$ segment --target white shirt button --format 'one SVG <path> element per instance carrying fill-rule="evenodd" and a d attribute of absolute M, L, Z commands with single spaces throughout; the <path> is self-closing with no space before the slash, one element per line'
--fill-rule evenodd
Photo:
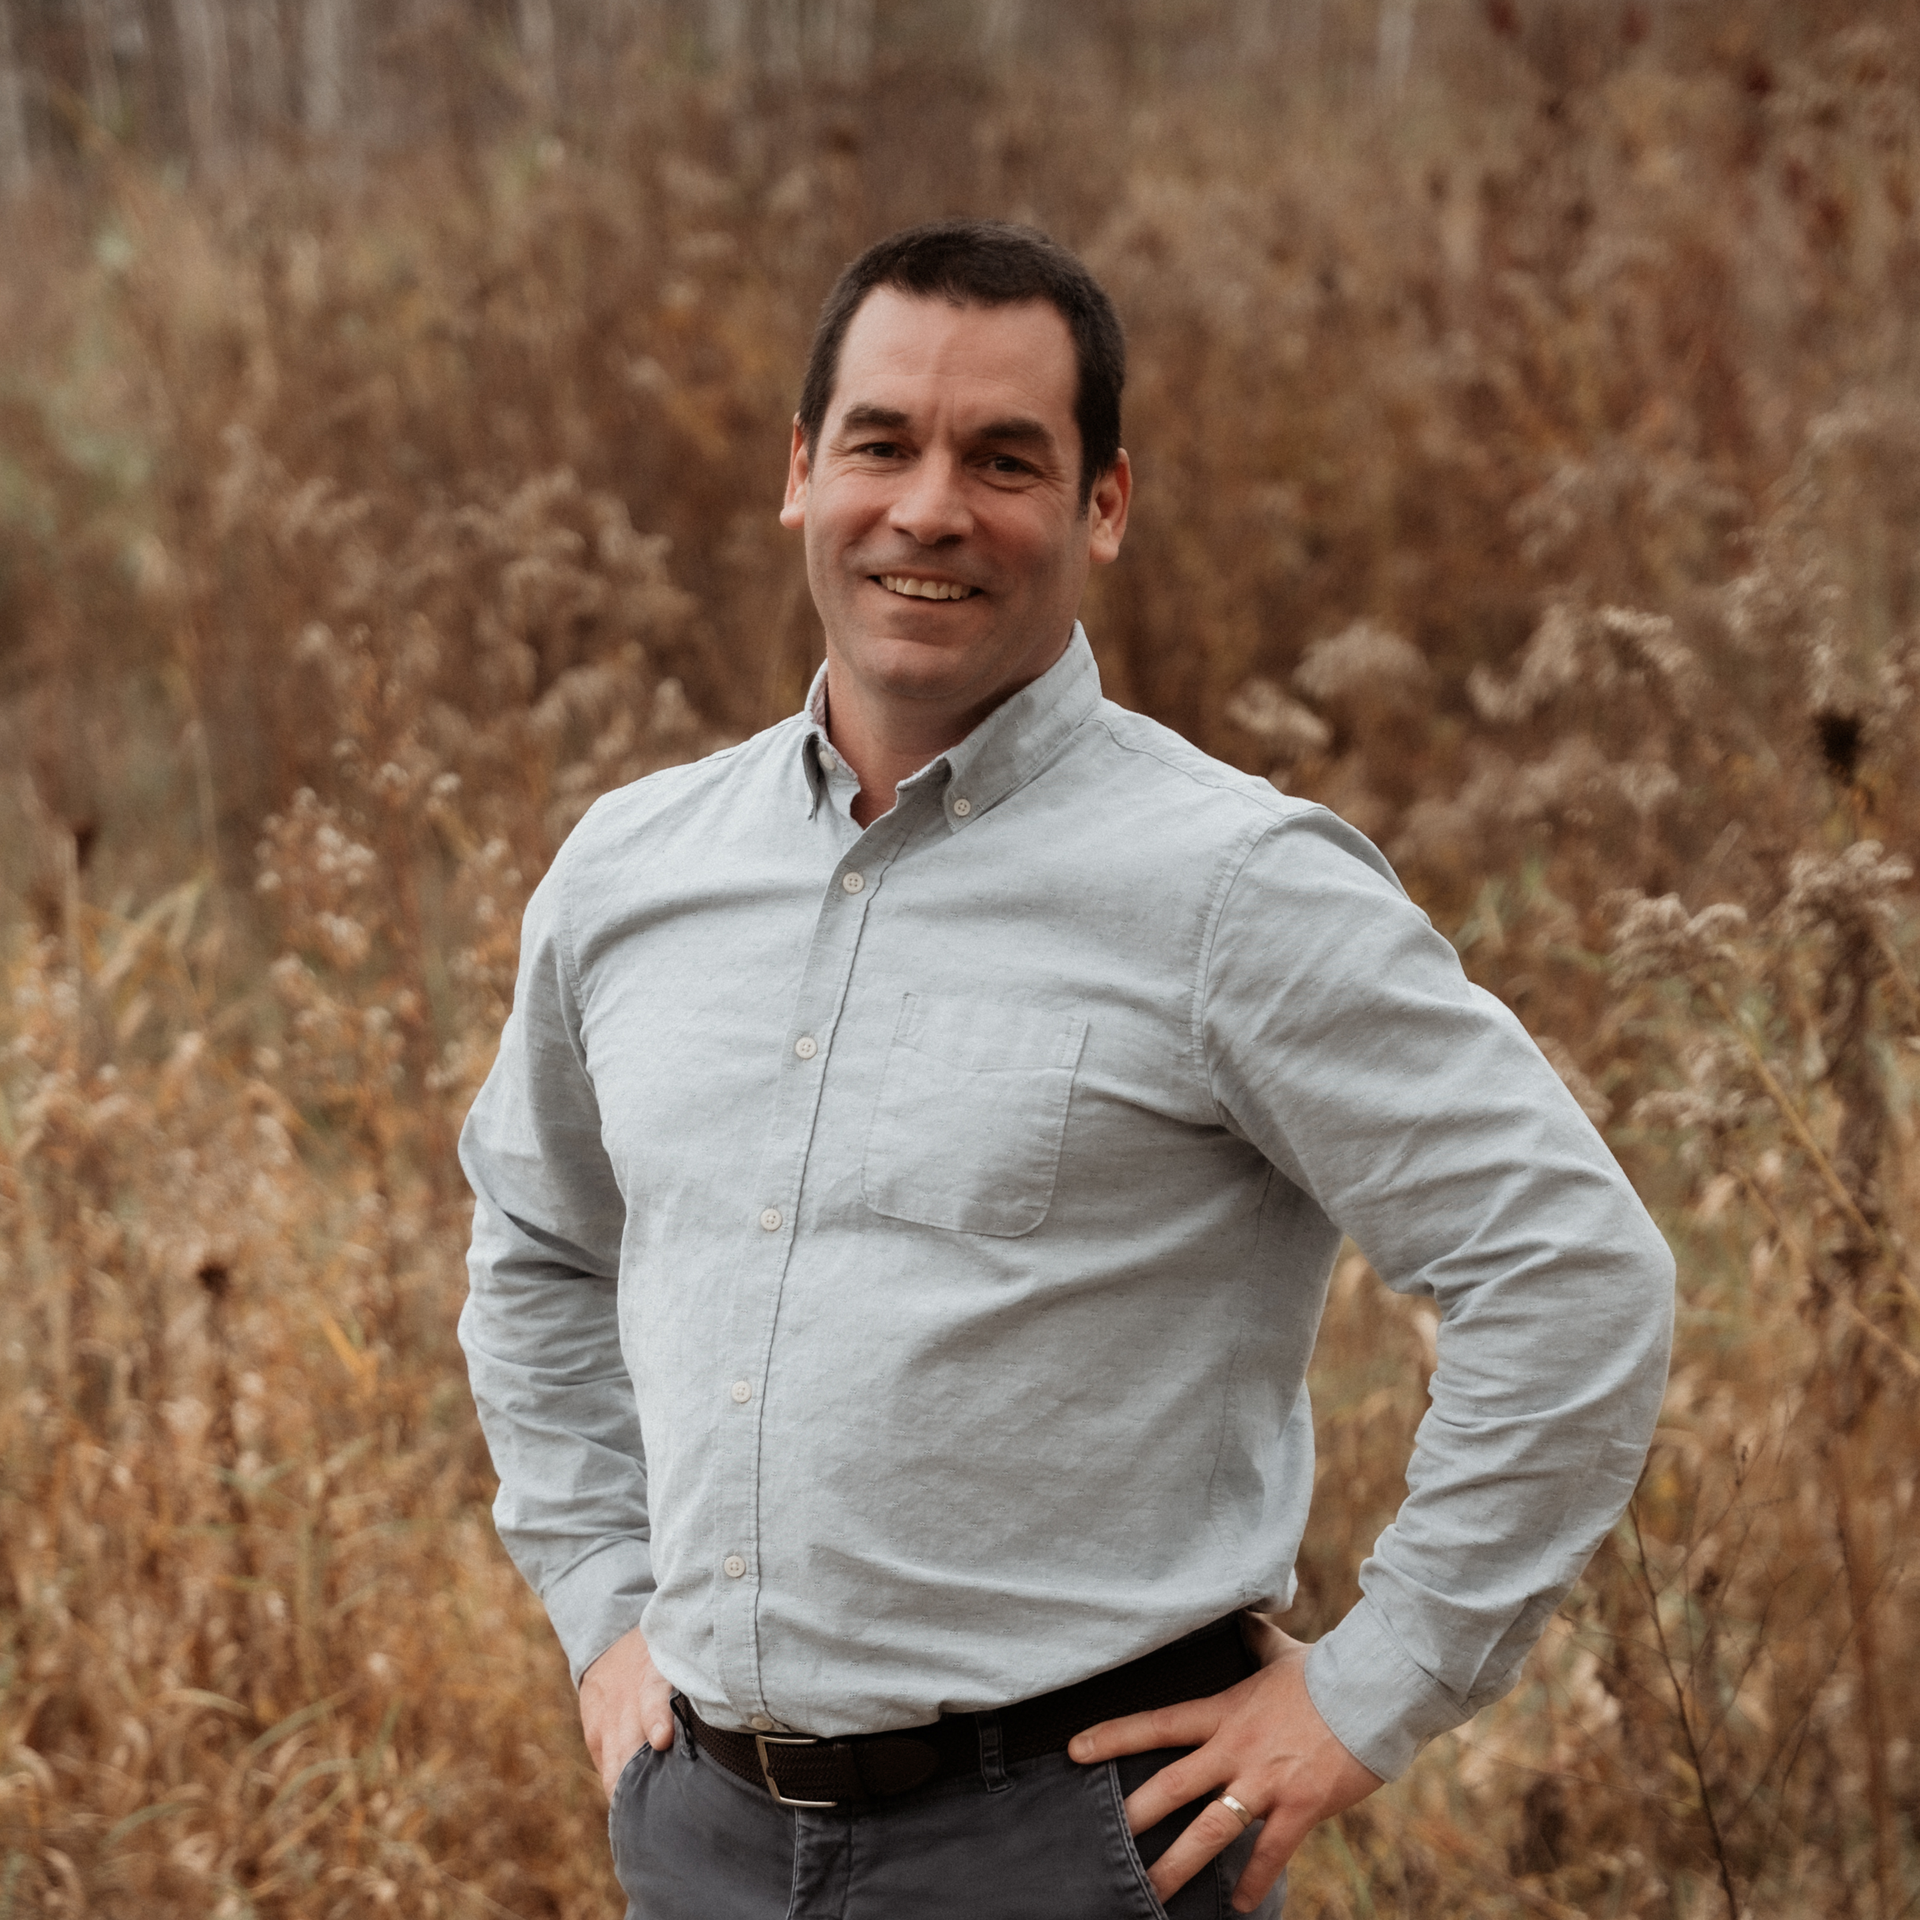
<path fill-rule="evenodd" d="M 843 875 L 841 883 L 843 890 L 850 895 L 859 894 L 864 888 L 866 883 L 863 875 L 858 872 L 849 872 Z"/>
<path fill-rule="evenodd" d="M 803 1035 L 795 1043 L 794 1052 L 801 1060 L 811 1060 L 818 1053 L 818 1043 L 811 1035 Z"/>
<path fill-rule="evenodd" d="M 756 1714 L 750 1717 L 749 1725 L 754 1731 L 763 1733 L 773 1730 L 776 1724 L 772 1718 L 764 1714 Z"/>
<path fill-rule="evenodd" d="M 962 796 L 951 801 L 952 810 L 955 815 L 962 818 L 969 816 L 972 810 L 971 802 Z"/>
<path fill-rule="evenodd" d="M 723 1563 L 723 1571 L 730 1579 L 739 1579 L 745 1575 L 747 1564 L 743 1557 L 736 1554 L 727 1556 Z"/>
<path fill-rule="evenodd" d="M 777 1208 L 768 1207 L 759 1214 L 759 1223 L 763 1230 L 771 1233 L 779 1230 L 782 1224 L 783 1216 Z"/>
<path fill-rule="evenodd" d="M 731 1399 L 737 1404 L 746 1404 L 752 1398 L 752 1388 L 749 1381 L 744 1379 L 734 1382 L 729 1390 Z"/>

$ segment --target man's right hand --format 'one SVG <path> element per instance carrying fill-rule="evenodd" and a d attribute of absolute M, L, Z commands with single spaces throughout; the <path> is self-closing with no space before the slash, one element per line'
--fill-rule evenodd
<path fill-rule="evenodd" d="M 585 1742 L 610 1800 L 627 1763 L 643 1744 L 664 1752 L 674 1740 L 674 1716 L 671 1709 L 672 1689 L 656 1668 L 640 1629 L 635 1627 L 610 1646 L 584 1671 L 578 1693 Z"/>

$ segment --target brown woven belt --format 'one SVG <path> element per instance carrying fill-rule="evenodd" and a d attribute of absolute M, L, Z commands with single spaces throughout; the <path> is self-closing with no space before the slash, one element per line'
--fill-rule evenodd
<path fill-rule="evenodd" d="M 1118 1669 L 996 1711 L 944 1715 L 931 1725 L 835 1740 L 788 1733 L 738 1733 L 711 1727 L 680 1696 L 675 1711 L 699 1748 L 730 1772 L 789 1807 L 824 1809 L 881 1798 L 1064 1750 L 1073 1735 L 1101 1721 L 1223 1692 L 1256 1668 L 1238 1630 L 1238 1616 L 1232 1616 Z"/>

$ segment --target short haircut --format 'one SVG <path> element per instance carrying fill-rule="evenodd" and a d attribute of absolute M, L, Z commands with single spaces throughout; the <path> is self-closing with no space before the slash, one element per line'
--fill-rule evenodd
<path fill-rule="evenodd" d="M 854 315 L 870 293 L 884 287 L 913 297 L 946 299 L 957 305 L 1003 306 L 1038 300 L 1052 305 L 1066 322 L 1074 345 L 1077 372 L 1075 416 L 1081 440 L 1080 505 L 1086 510 L 1095 481 L 1115 465 L 1120 448 L 1120 401 L 1125 375 L 1125 337 L 1109 297 L 1075 256 L 1035 228 L 1005 223 L 949 220 L 915 226 L 878 241 L 844 269 L 824 303 L 814 336 L 800 401 L 799 418 L 810 458 L 815 452 L 836 381 L 843 342 Z"/>

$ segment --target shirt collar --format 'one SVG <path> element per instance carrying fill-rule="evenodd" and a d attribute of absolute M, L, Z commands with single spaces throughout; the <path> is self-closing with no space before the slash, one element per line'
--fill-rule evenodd
<path fill-rule="evenodd" d="M 938 784 L 947 788 L 943 812 L 950 830 L 960 830 L 992 809 L 1045 767 L 1070 733 L 1095 710 L 1101 697 L 1098 669 L 1083 628 L 1076 622 L 1070 642 L 1059 660 L 1042 675 L 998 706 L 968 735 L 900 785 L 903 794 Z M 810 794 L 810 811 L 817 812 L 832 778 L 853 773 L 827 737 L 827 665 L 823 661 L 808 691 L 802 753 Z"/>
<path fill-rule="evenodd" d="M 808 786 L 810 816 L 817 813 L 832 785 L 850 781 L 857 786 L 858 778 L 828 738 L 826 694 L 827 667 L 824 660 L 814 675 L 806 698 L 805 713 L 808 723 L 802 741 L 802 762 Z"/>

